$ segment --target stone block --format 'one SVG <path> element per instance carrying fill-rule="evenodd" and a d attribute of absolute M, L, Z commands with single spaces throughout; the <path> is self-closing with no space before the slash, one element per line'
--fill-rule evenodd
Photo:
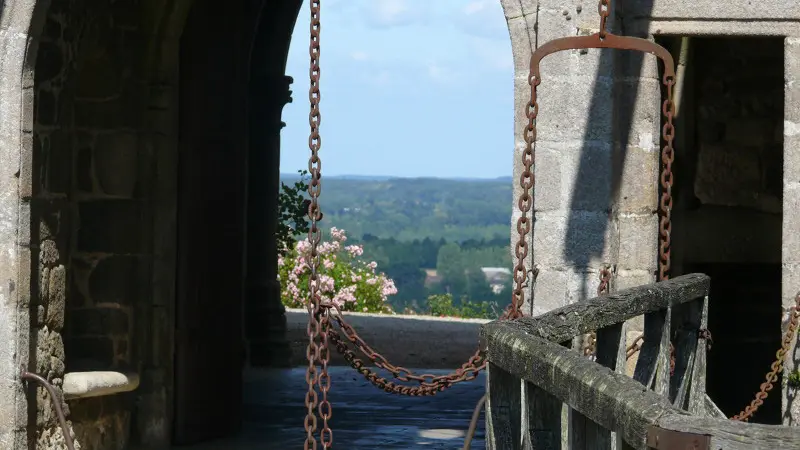
<path fill-rule="evenodd" d="M 527 111 L 527 106 L 530 101 L 531 89 L 527 79 L 527 71 L 524 75 L 516 76 L 514 80 L 514 134 L 517 140 L 524 144 L 524 129 L 528 126 Z M 515 158 L 515 164 L 518 164 L 518 158 Z"/>
<path fill-rule="evenodd" d="M 653 214 L 634 216 L 623 216 L 618 218 L 619 228 L 619 248 L 618 265 L 619 269 L 636 270 L 655 270 L 657 265 L 658 251 L 658 216 Z"/>
<path fill-rule="evenodd" d="M 115 355 L 114 343 L 111 338 L 103 337 L 83 337 L 79 338 L 70 338 L 65 341 L 66 351 L 69 355 L 69 359 L 67 362 L 71 371 L 73 366 L 80 367 L 85 370 L 99 370 L 110 369 L 114 367 Z"/>
<path fill-rule="evenodd" d="M 656 19 L 664 19 L 676 21 L 683 19 L 738 19 L 748 21 L 753 21 L 759 19 L 800 19 L 800 4 L 784 0 L 764 0 L 757 2 L 732 2 L 721 9 L 719 2 L 715 0 L 696 0 L 689 2 L 682 0 L 660 0 L 656 2 L 631 2 L 630 5 L 626 4 L 626 15 L 633 17 L 648 17 Z"/>
<path fill-rule="evenodd" d="M 100 135 L 97 139 L 94 155 L 94 164 L 95 174 L 100 186 L 105 194 L 120 197 L 133 197 L 138 175 L 138 138 L 136 134 L 131 132 L 118 132 Z"/>
<path fill-rule="evenodd" d="M 49 144 L 46 149 L 47 173 L 46 188 L 49 193 L 66 194 L 70 191 L 72 176 L 72 146 L 70 134 L 62 131 L 54 131 L 50 136 L 48 140 Z"/>
<path fill-rule="evenodd" d="M 59 331 L 64 327 L 66 300 L 66 291 L 67 287 L 66 282 L 66 268 L 62 265 L 52 268 L 50 272 L 48 281 L 46 317 L 45 324 L 51 329 L 55 331 Z"/>
<path fill-rule="evenodd" d="M 533 299 L 532 315 L 537 316 L 566 305 L 569 280 L 569 272 L 562 270 L 553 270 L 549 268 L 540 268 L 534 288 Z"/>
<path fill-rule="evenodd" d="M 75 179 L 77 188 L 84 192 L 93 193 L 95 190 L 94 186 L 93 167 L 92 149 L 88 147 L 81 147 L 76 150 L 75 173 Z"/>
<path fill-rule="evenodd" d="M 563 161 L 565 158 L 564 151 L 539 147 L 536 151 L 535 179 L 535 209 L 538 211 L 545 211 L 567 209 L 564 199 L 565 194 L 563 166 Z M 521 173 L 524 166 L 522 163 L 517 163 Z M 514 180 L 518 179 L 518 175 Z"/>
<path fill-rule="evenodd" d="M 501 5 L 503 9 L 506 20 L 509 21 L 520 17 L 523 15 L 522 4 L 521 0 L 500 0 Z"/>
<path fill-rule="evenodd" d="M 132 305 L 142 292 L 140 280 L 141 276 L 142 264 L 138 257 L 126 256 L 113 256 L 100 260 L 89 276 L 88 284 L 89 294 L 95 304 L 105 303 L 125 305 Z"/>
<path fill-rule="evenodd" d="M 570 304 L 583 301 L 597 297 L 597 289 L 600 283 L 599 271 L 585 270 L 587 271 L 570 271 L 568 275 L 568 281 L 567 304 Z"/>
<path fill-rule="evenodd" d="M 655 282 L 655 276 L 653 271 L 641 269 L 633 270 L 619 269 L 612 281 L 613 290 L 617 291 L 645 285 Z"/>
<path fill-rule="evenodd" d="M 796 295 L 800 292 L 800 263 L 785 263 L 782 267 L 782 304 L 785 312 L 787 311 L 796 304 L 795 299 Z"/>
<path fill-rule="evenodd" d="M 129 200 L 103 200 L 101 201 L 89 201 L 79 203 L 80 227 L 78 234 L 78 250 L 85 252 L 127 253 L 138 253 L 142 251 L 141 237 L 142 221 L 142 207 L 140 202 Z"/>
<path fill-rule="evenodd" d="M 586 267 L 599 264 L 610 260 L 611 250 L 614 244 L 613 236 L 616 232 L 607 213 L 599 212 L 573 211 L 560 212 L 537 213 L 534 236 L 534 253 L 537 264 L 549 267 Z"/>
<path fill-rule="evenodd" d="M 800 233 L 796 232 L 800 229 L 800 185 L 786 185 L 783 197 L 783 236 L 782 240 L 783 244 L 783 264 L 796 263 L 800 263 Z"/>
<path fill-rule="evenodd" d="M 646 150 L 630 146 L 624 153 L 617 156 L 618 163 L 622 166 L 622 173 L 619 179 L 618 210 L 622 213 L 632 213 L 639 214 L 646 213 L 656 210 L 658 206 L 658 194 L 660 182 L 660 163 L 659 152 Z M 619 174 L 619 167 L 614 171 Z"/>
<path fill-rule="evenodd" d="M 798 124 L 797 134 L 792 136 L 786 136 L 784 142 L 784 149 L 783 153 L 784 157 L 784 163 L 783 178 L 784 184 L 800 184 L 800 124 Z"/>
<path fill-rule="evenodd" d="M 535 33 L 533 29 L 535 25 L 535 16 L 524 17 L 520 15 L 508 20 L 508 25 L 512 48 L 512 52 L 514 61 L 514 72 L 516 76 L 523 77 L 527 77 L 529 71 L 530 59 L 532 52 L 533 45 L 532 34 L 535 38 Z"/>
<path fill-rule="evenodd" d="M 64 60 L 61 48 L 56 43 L 50 42 L 39 42 L 37 52 L 35 73 L 37 81 L 40 83 L 51 80 L 60 75 L 64 68 Z"/>
<path fill-rule="evenodd" d="M 69 331 L 73 337 L 106 336 L 115 336 L 126 335 L 129 330 L 129 319 L 128 312 L 118 308 L 106 307 L 96 307 L 98 308 L 79 309 L 70 311 L 70 324 Z"/>
<path fill-rule="evenodd" d="M 659 149 L 663 122 L 666 118 L 661 115 L 663 101 L 660 90 L 660 81 L 644 78 L 626 79 L 615 82 L 614 89 L 615 93 L 613 110 L 615 115 L 617 135 L 614 139 L 624 145 L 633 146 L 647 150 Z M 681 131 L 676 129 L 676 133 Z"/>
<path fill-rule="evenodd" d="M 539 98 L 538 131 L 538 140 L 550 142 L 597 141 L 609 143 L 612 139 L 613 112 L 614 108 L 612 83 L 607 79 L 601 79 L 590 82 L 575 78 L 576 79 L 553 79 L 539 86 L 538 94 Z"/>

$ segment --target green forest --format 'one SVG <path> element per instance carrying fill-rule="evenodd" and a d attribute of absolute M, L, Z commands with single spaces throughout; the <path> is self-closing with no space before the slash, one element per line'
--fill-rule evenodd
<path fill-rule="evenodd" d="M 510 270 L 512 266 L 509 245 L 512 187 L 511 178 L 485 179 L 465 179 L 324 177 L 320 202 L 323 218 L 319 224 L 327 231 L 332 227 L 344 229 L 349 237 L 348 243 L 363 244 L 365 259 L 377 262 L 379 270 L 394 280 L 398 292 L 390 298 L 394 311 L 401 312 L 478 317 L 495 317 L 510 301 L 510 276 L 488 279 L 480 268 L 502 268 Z M 281 175 L 284 185 L 292 185 L 301 179 L 300 175 Z"/>

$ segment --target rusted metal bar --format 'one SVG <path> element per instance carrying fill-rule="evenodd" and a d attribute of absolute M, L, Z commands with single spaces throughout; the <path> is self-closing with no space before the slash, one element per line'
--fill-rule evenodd
<path fill-rule="evenodd" d="M 47 390 L 54 408 L 60 424 L 68 450 L 75 450 L 74 442 L 66 422 L 66 418 L 62 408 L 61 403 L 53 385 L 40 375 L 28 372 L 23 370 L 21 374 L 21 379 L 34 381 Z"/>
<path fill-rule="evenodd" d="M 663 429 L 656 426 L 649 426 L 647 432 L 647 446 L 656 450 L 710 450 L 711 436 L 687 432 L 681 432 Z"/>

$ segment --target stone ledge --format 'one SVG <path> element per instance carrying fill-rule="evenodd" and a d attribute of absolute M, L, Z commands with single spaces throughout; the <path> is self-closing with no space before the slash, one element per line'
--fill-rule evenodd
<path fill-rule="evenodd" d="M 129 392 L 135 390 L 139 385 L 139 375 L 135 373 L 123 373 L 111 371 L 93 371 L 89 372 L 78 372 L 66 373 L 64 377 L 63 389 L 64 395 L 67 400 L 111 395 L 124 392 Z"/>

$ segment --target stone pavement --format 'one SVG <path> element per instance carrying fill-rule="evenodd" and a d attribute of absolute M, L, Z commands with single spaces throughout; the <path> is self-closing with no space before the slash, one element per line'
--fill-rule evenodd
<path fill-rule="evenodd" d="M 485 374 L 471 382 L 463 383 L 433 397 L 403 397 L 386 393 L 374 387 L 350 367 L 332 367 L 330 371 L 332 386 L 329 396 L 333 406 L 333 417 L 330 423 L 333 431 L 335 449 L 344 450 L 375 449 L 419 449 L 452 450 L 461 449 L 474 407 L 485 391 Z M 244 428 L 240 436 L 234 439 L 192 447 L 185 450 L 239 450 L 302 449 L 305 436 L 303 422 L 306 411 L 304 398 L 307 387 L 305 380 L 305 368 L 251 372 L 245 375 Z M 478 430 L 472 444 L 472 450 L 484 449 L 484 417 L 481 413 Z M 419 370 L 427 373 L 442 374 L 448 372 L 439 370 Z"/>

